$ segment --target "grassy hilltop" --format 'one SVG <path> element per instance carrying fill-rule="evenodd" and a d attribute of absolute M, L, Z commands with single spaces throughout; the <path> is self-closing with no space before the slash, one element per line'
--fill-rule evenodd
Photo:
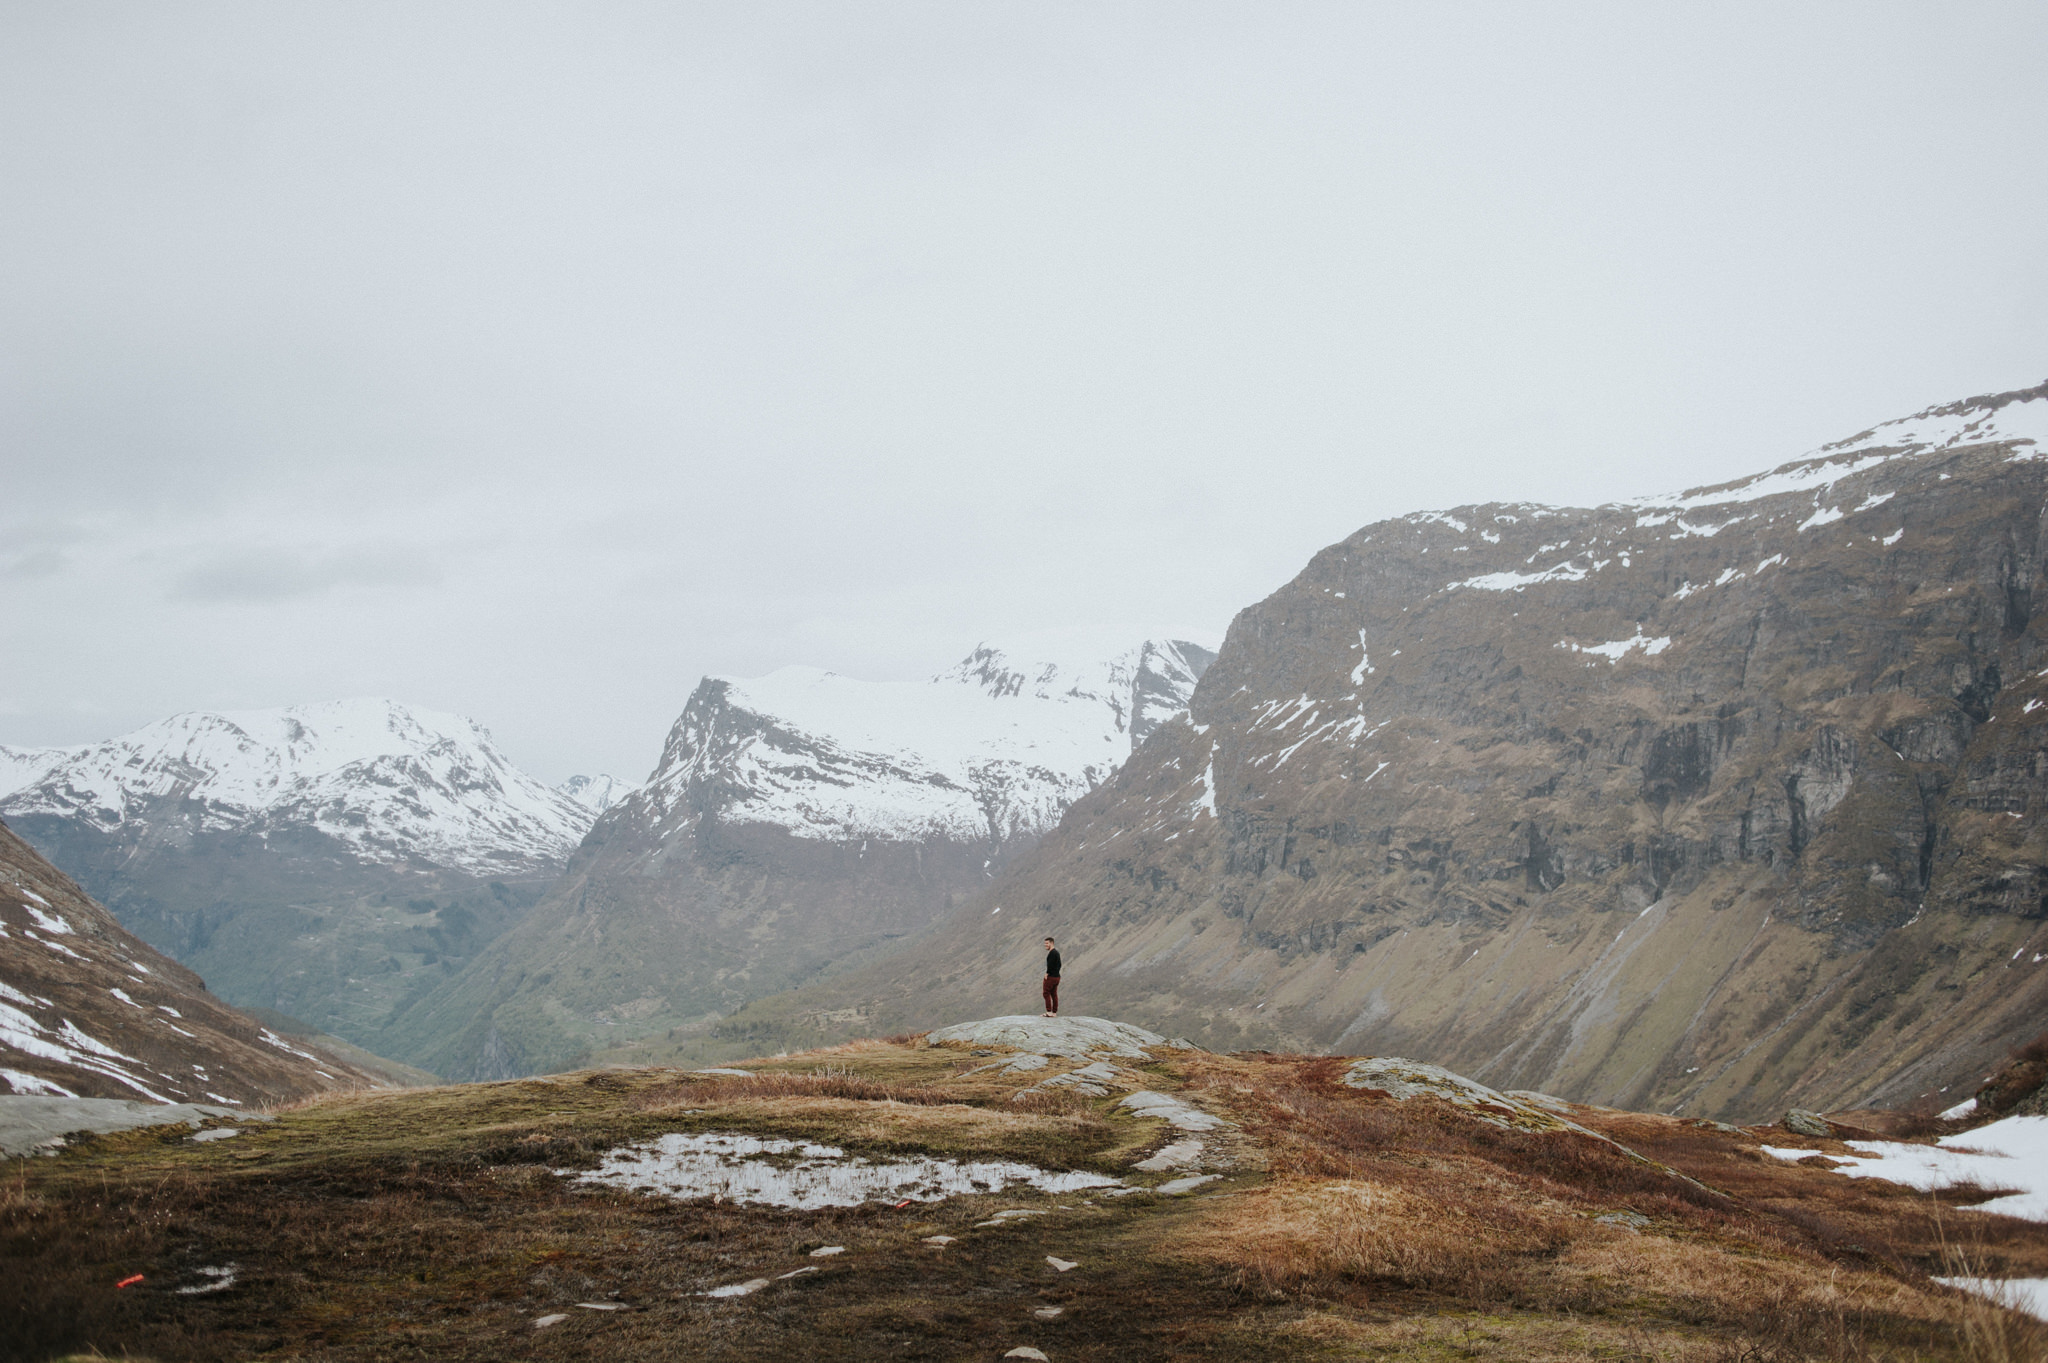
<path fill-rule="evenodd" d="M 145 1359 L 993 1359 L 1022 1346 L 1052 1359 L 1966 1359 L 2042 1357 L 2048 1332 L 1930 1281 L 1959 1263 L 2002 1275 L 2048 1275 L 2048 1227 L 1959 1210 L 1970 1195 L 1928 1196 L 1768 1158 L 1751 1131 L 1605 1109 L 1571 1108 L 1572 1118 L 1634 1152 L 1585 1134 L 1505 1129 L 1432 1097 L 1401 1102 L 1339 1083 L 1345 1062 L 1325 1056 L 1180 1052 L 1120 1063 L 1100 1086 L 1047 1086 L 1079 1065 L 1058 1059 L 1024 1074 L 995 1069 L 1011 1053 L 897 1038 L 753 1063 L 742 1076 L 647 1069 L 312 1099 L 227 1139 L 195 1143 L 181 1126 L 90 1139 L 53 1158 L 13 1161 L 0 1198 L 0 1354 L 32 1360 L 85 1352 Z M 825 1141 L 874 1160 L 924 1153 L 1098 1172 L 1157 1188 L 1174 1175 L 1131 1168 L 1186 1135 L 1119 1103 L 1133 1087 L 1165 1093 L 1228 1124 L 1206 1135 L 1213 1180 L 1182 1196 L 1017 1193 L 806 1212 L 688 1201 L 581 1185 L 568 1176 L 617 1145 L 671 1132 L 737 1132 Z M 727 1298 L 700 1294 L 760 1277 L 767 1286 Z"/>

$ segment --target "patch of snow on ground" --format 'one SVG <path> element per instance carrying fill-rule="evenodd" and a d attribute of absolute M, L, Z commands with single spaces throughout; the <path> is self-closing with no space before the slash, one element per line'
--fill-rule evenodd
<path fill-rule="evenodd" d="M 2048 1221 L 2048 1117 L 2013 1116 L 1967 1132 L 1943 1138 L 1934 1146 L 1887 1141 L 1854 1140 L 1846 1143 L 1860 1155 L 1841 1157 L 1845 1163 L 1833 1171 L 1852 1177 L 1876 1177 L 1923 1191 L 1965 1184 L 2015 1191 L 1970 1208 L 2035 1221 Z M 1816 1153 L 1810 1150 L 1764 1146 L 1766 1152 L 1780 1159 L 1799 1160 Z"/>
<path fill-rule="evenodd" d="M 870 1200 L 940 1201 L 949 1196 L 995 1193 L 1017 1183 L 1051 1194 L 1122 1186 L 1122 1180 L 1085 1172 L 1054 1172 L 1011 1161 L 961 1162 L 943 1158 L 915 1157 L 879 1163 L 847 1155 L 841 1148 L 808 1142 L 717 1133 L 695 1135 L 671 1134 L 609 1152 L 595 1170 L 557 1171 L 578 1181 L 687 1199 L 713 1197 L 743 1205 L 764 1205 L 803 1210 L 858 1206 Z"/>
<path fill-rule="evenodd" d="M 0 1081 L 5 1081 L 14 1095 L 37 1095 L 68 1098 L 77 1098 L 75 1093 L 52 1082 L 30 1074 L 8 1068 L 0 1068 Z"/>
<path fill-rule="evenodd" d="M 34 905 L 25 903 L 23 907 L 34 921 L 35 925 L 47 932 L 62 935 L 74 935 L 74 930 L 65 919 L 53 913 L 45 913 Z"/>
<path fill-rule="evenodd" d="M 1800 532 L 1842 520 L 1846 514 L 1840 507 L 1830 508 L 1817 508 L 1809 517 L 1796 528 Z"/>
<path fill-rule="evenodd" d="M 1972 1277 L 1936 1277 L 1935 1282 L 1985 1297 L 2006 1308 L 2026 1313 L 2043 1320 L 2048 1320 L 2048 1278 L 2029 1278 L 1999 1279 Z"/>

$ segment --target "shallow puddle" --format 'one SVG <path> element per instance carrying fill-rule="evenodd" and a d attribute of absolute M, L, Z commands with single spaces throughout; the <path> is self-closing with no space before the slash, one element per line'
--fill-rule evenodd
<path fill-rule="evenodd" d="M 577 1181 L 686 1199 L 704 1198 L 801 1210 L 857 1206 L 871 1200 L 931 1202 L 958 1195 L 994 1193 L 1019 1184 L 1050 1193 L 1121 1186 L 1120 1179 L 1086 1172 L 1054 1172 L 1011 1161 L 960 1161 L 926 1156 L 878 1162 L 848 1155 L 838 1147 L 791 1140 L 716 1133 L 692 1135 L 675 1133 L 608 1152 L 597 1169 L 572 1172 Z"/>

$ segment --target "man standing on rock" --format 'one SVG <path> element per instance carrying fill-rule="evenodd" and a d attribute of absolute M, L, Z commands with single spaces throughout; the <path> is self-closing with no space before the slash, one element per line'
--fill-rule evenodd
<path fill-rule="evenodd" d="M 1043 940 L 1047 953 L 1042 992 L 1045 1008 L 1044 1017 L 1056 1017 L 1058 1013 L 1058 990 L 1060 981 L 1061 959 L 1053 938 L 1049 936 Z"/>

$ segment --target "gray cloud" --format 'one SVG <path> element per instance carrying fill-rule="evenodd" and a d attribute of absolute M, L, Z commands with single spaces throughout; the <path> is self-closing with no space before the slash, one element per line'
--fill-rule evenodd
<path fill-rule="evenodd" d="M 47 548 L 9 555 L 0 555 L 0 577 L 19 579 L 31 579 L 51 576 L 63 571 L 68 561 L 61 550 Z"/>
<path fill-rule="evenodd" d="M 319 596 L 343 587 L 428 587 L 442 580 L 436 565 L 411 551 L 350 551 L 328 554 L 312 554 L 280 548 L 242 550 L 211 557 L 176 574 L 167 593 L 170 599 L 195 602 L 277 602 Z"/>

